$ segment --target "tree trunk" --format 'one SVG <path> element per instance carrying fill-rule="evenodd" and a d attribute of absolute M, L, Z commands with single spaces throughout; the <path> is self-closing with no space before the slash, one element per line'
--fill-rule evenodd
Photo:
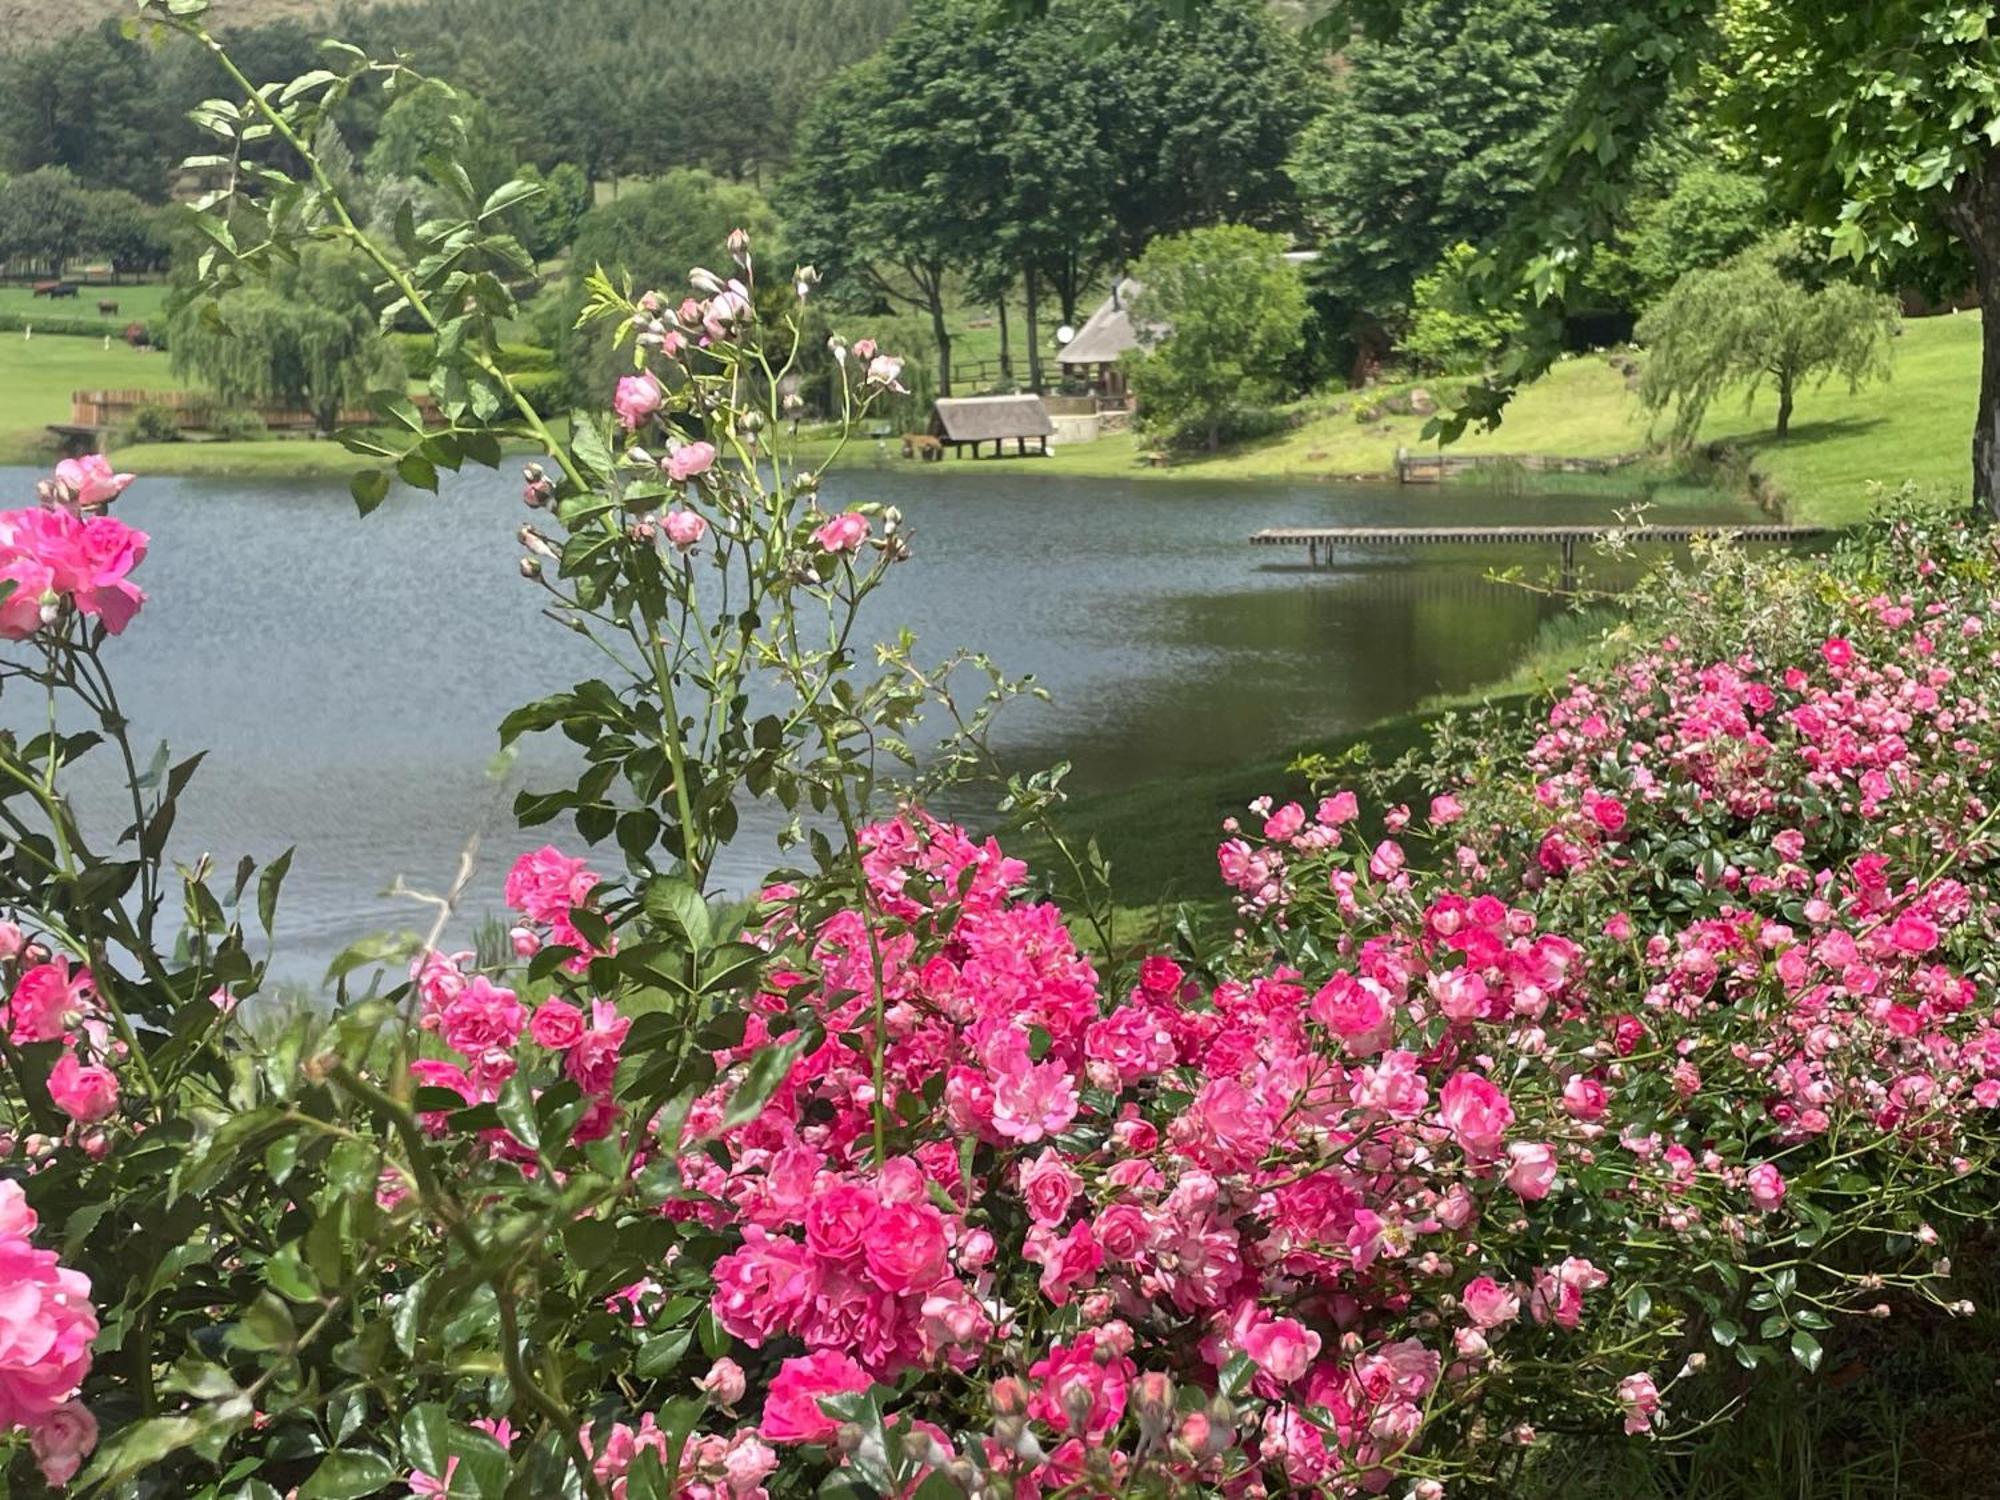
<path fill-rule="evenodd" d="M 1000 335 L 999 358 L 1001 381 L 1006 384 L 1011 384 L 1013 379 L 1013 369 L 1010 342 L 1010 321 L 1006 295 L 1004 290 L 996 308 Z"/>
<path fill-rule="evenodd" d="M 1207 430 L 1207 448 L 1210 453 L 1216 453 L 1219 448 L 1219 423 L 1211 418 Z"/>
<path fill-rule="evenodd" d="M 1035 268 L 1031 264 L 1024 272 L 1026 335 L 1028 355 L 1029 389 L 1039 395 L 1044 388 L 1039 337 L 1039 279 Z"/>
<path fill-rule="evenodd" d="M 929 308 L 938 349 L 939 370 L 938 393 L 942 398 L 952 395 L 951 338 L 947 327 L 941 289 L 932 292 L 929 298 Z"/>
<path fill-rule="evenodd" d="M 1974 516 L 2000 520 L 2000 150 L 1989 152 L 1980 169 L 1967 173 L 1956 186 L 1946 215 L 1951 226 L 1968 249 L 1975 269 L 1982 324 L 1981 382 L 1972 445 L 1972 494 Z"/>
<path fill-rule="evenodd" d="M 1779 401 L 1776 420 L 1776 438 L 1782 442 L 1788 435 L 1790 421 L 1794 410 L 1794 396 L 1793 381 L 1789 375 L 1780 375 L 1779 380 Z"/>

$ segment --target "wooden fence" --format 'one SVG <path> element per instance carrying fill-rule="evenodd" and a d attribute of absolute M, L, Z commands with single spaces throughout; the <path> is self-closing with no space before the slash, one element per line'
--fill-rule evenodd
<path fill-rule="evenodd" d="M 102 430 L 129 427 L 140 407 L 160 408 L 174 413 L 182 430 L 207 428 L 218 412 L 235 408 L 204 391 L 125 389 L 72 391 L 71 428 Z M 271 432 L 309 432 L 316 426 L 312 414 L 289 407 L 251 406 Z M 339 413 L 339 426 L 366 426 L 380 419 L 368 408 L 350 408 Z M 410 398 L 429 424 L 441 421 L 433 397 L 423 394 Z"/>

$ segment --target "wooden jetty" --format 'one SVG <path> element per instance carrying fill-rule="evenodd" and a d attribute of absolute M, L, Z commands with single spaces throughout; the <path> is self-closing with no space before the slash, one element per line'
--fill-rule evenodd
<path fill-rule="evenodd" d="M 1345 548 L 1387 546 L 1556 544 L 1560 547 L 1563 577 L 1573 577 L 1577 545 L 1617 537 L 1629 542 L 1680 544 L 1699 536 L 1727 537 L 1739 541 L 1785 543 L 1811 540 L 1827 534 L 1827 527 L 1780 524 L 1733 524 L 1711 522 L 1674 525 L 1626 525 L 1608 524 L 1468 527 L 1277 527 L 1257 531 L 1250 539 L 1254 546 L 1306 548 L 1310 567 L 1331 562 L 1336 553 Z"/>

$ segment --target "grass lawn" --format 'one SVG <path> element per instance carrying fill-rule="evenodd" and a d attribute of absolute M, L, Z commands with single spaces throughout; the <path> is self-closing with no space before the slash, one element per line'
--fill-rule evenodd
<path fill-rule="evenodd" d="M 30 286 L 24 284 L 0 286 L 0 312 L 27 315 L 39 312 L 66 319 L 96 317 L 98 300 L 117 301 L 120 312 L 102 319 L 107 331 L 118 332 L 128 323 L 147 320 L 162 312 L 168 288 L 165 283 L 151 283 L 131 283 L 113 286 L 81 286 L 76 298 L 57 301 L 34 297 Z"/>
<path fill-rule="evenodd" d="M 45 426 L 70 420 L 72 390 L 91 388 L 177 388 L 185 384 L 173 375 L 164 354 L 133 349 L 114 338 L 107 349 L 100 340 L 77 337 L 40 336 L 30 339 L 16 333 L 0 334 L 0 459 L 11 464 L 44 465 L 52 461 L 53 449 Z"/>
<path fill-rule="evenodd" d="M 1870 482 L 1894 485 L 1906 479 L 1962 496 L 1968 492 L 1970 438 L 1978 384 L 1980 329 L 1976 313 L 1909 321 L 1897 345 L 1893 380 L 1850 394 L 1838 384 L 1800 394 L 1792 435 L 1782 444 L 1770 434 L 1777 400 L 1768 388 L 1746 409 L 1739 395 L 1716 401 L 1701 434 L 1706 441 L 1726 441 L 1749 456 L 1754 470 L 1777 485 L 1794 520 L 1844 525 L 1866 515 Z M 1157 475 L 1165 479 L 1337 477 L 1388 472 L 1398 447 L 1422 448 L 1422 417 L 1392 417 L 1364 426 L 1353 419 L 1358 395 L 1302 403 L 1302 425 L 1268 439 L 1242 445 L 1218 455 L 1155 469 L 1142 466 L 1138 441 L 1128 435 L 1060 449 L 1051 462 L 1062 472 L 1103 475 Z M 1603 457 L 1646 447 L 1647 423 L 1623 378 L 1598 356 L 1566 360 L 1516 398 L 1497 432 L 1467 434 L 1451 451 Z"/>

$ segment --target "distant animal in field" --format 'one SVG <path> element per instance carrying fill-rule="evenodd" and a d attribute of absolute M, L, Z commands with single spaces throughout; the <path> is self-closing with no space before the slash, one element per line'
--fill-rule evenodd
<path fill-rule="evenodd" d="M 906 458 L 921 458 L 924 462 L 939 461 L 944 456 L 941 442 L 937 437 L 923 433 L 905 433 L 902 440 L 902 455 Z"/>
<path fill-rule="evenodd" d="M 75 285 L 60 281 L 35 282 L 32 289 L 33 298 L 47 298 L 51 300 L 66 298 L 74 298 L 78 296 L 78 289 Z"/>
<path fill-rule="evenodd" d="M 122 337 L 127 344 L 136 349 L 148 348 L 152 345 L 149 329 L 145 323 L 136 321 L 126 325 L 122 332 Z"/>
<path fill-rule="evenodd" d="M 100 316 L 110 317 L 119 314 L 119 301 L 108 299 L 98 299 L 97 304 L 97 310 Z"/>

